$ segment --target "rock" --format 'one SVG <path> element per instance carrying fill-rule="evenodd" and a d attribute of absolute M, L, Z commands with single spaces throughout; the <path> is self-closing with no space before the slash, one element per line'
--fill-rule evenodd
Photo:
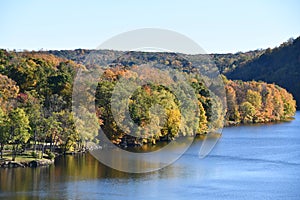
<path fill-rule="evenodd" d="M 27 167 L 31 167 L 33 168 L 41 166 L 48 166 L 54 163 L 54 160 L 33 160 L 29 162 L 22 162 L 10 161 L 0 162 L 0 168 L 10 168 L 23 167 L 21 168 Z"/>
<path fill-rule="evenodd" d="M 22 167 L 26 167 L 24 165 L 18 162 L 12 161 L 11 160 L 8 164 L 8 167 L 11 168 Z"/>
<path fill-rule="evenodd" d="M 34 160 L 28 163 L 29 168 L 30 167 L 34 168 L 39 166 L 39 162 L 35 160 Z"/>

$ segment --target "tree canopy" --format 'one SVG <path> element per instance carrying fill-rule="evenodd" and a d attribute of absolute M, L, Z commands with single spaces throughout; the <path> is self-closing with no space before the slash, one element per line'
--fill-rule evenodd
<path fill-rule="evenodd" d="M 13 145 L 15 153 L 27 143 L 34 142 L 36 148 L 37 143 L 51 143 L 51 150 L 59 146 L 64 152 L 71 151 L 83 145 L 88 141 L 100 142 L 98 128 L 102 128 L 108 138 L 118 144 L 125 136 L 134 135 L 135 139 L 146 143 L 164 140 L 171 140 L 177 137 L 190 136 L 197 134 L 205 134 L 223 126 L 224 106 L 221 99 L 210 89 L 219 85 L 207 86 L 203 77 L 194 76 L 197 69 L 192 63 L 182 57 L 172 53 L 163 53 L 127 52 L 126 56 L 118 57 L 121 52 L 113 51 L 80 50 L 68 51 L 30 52 L 9 52 L 5 50 L 0 50 L 0 135 L 1 153 L 4 145 Z M 292 95 L 282 88 L 274 84 L 252 81 L 246 82 L 228 80 L 223 76 L 226 92 L 227 105 L 226 124 L 271 122 L 281 120 L 285 120 L 293 116 L 295 112 L 295 101 Z M 110 59 L 110 56 L 117 57 L 110 66 L 102 66 L 104 72 L 95 84 L 96 92 L 95 96 L 90 98 L 95 100 L 95 113 L 90 113 L 90 108 L 84 106 L 85 102 L 81 102 L 76 111 L 88 114 L 83 117 L 74 115 L 72 108 L 72 89 L 77 71 L 82 68 L 89 73 L 90 66 L 82 63 L 88 53 L 97 52 L 95 58 Z M 164 78 L 164 74 L 160 74 L 143 67 L 143 64 L 149 62 L 164 65 L 173 70 L 180 70 L 186 81 L 186 85 L 182 84 L 177 85 L 177 94 L 173 89 L 154 81 L 141 85 L 132 91 L 131 81 L 143 81 L 146 77 L 158 80 L 173 81 Z M 245 63 L 252 59 L 264 56 L 267 52 L 257 51 L 243 59 Z M 192 96 L 186 91 L 191 88 L 195 97 L 195 102 L 182 101 L 179 97 L 188 99 Z M 123 85 L 118 94 L 113 92 L 121 80 L 127 80 L 128 84 Z M 208 69 L 212 63 L 204 58 L 201 62 Z M 127 105 L 129 112 L 128 116 L 120 111 Z M 196 61 L 202 55 L 190 56 L 191 60 Z M 142 75 L 133 70 L 144 70 Z M 122 99 L 122 95 L 127 95 L 127 99 Z M 282 48 L 290 48 L 288 44 Z M 131 121 L 126 121 L 129 115 Z M 114 111 L 111 106 L 114 102 Z"/>

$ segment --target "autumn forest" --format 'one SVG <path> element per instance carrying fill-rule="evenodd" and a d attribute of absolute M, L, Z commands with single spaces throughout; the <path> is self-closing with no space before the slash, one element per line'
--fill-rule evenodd
<path fill-rule="evenodd" d="M 242 61 L 232 56 L 236 63 L 225 66 L 226 55 L 215 56 L 214 60 L 222 73 L 219 77 L 224 85 L 225 103 L 207 87 L 202 77 L 192 75 L 195 69 L 192 63 L 173 54 L 165 53 L 145 53 L 141 52 L 131 53 L 126 57 L 119 57 L 115 55 L 121 52 L 105 50 L 85 50 L 80 49 L 72 51 L 40 51 L 36 52 L 0 50 L 0 138 L 1 158 L 3 150 L 11 148 L 15 155 L 27 148 L 32 148 L 36 151 L 45 151 L 43 144 L 49 143 L 50 147 L 47 151 L 61 151 L 62 153 L 76 151 L 85 147 L 85 141 L 100 142 L 97 131 L 91 129 L 88 134 L 81 133 L 76 125 L 87 126 L 81 118 L 73 115 L 72 100 L 73 85 L 75 77 L 79 70 L 89 71 L 90 67 L 83 62 L 91 52 L 102 58 L 113 56 L 119 58 L 114 61 L 114 65 L 106 66 L 96 86 L 95 103 L 96 113 L 90 114 L 88 127 L 101 127 L 109 139 L 117 145 L 128 135 L 134 135 L 133 139 L 141 144 L 172 140 L 178 137 L 198 135 L 213 131 L 225 125 L 227 126 L 251 123 L 263 123 L 288 120 L 294 116 L 296 109 L 296 102 L 292 94 L 285 89 L 273 83 L 252 79 L 245 81 L 228 79 L 225 74 L 236 78 L 238 73 L 233 70 L 246 70 L 250 67 L 241 68 L 237 67 L 239 61 L 243 65 L 254 65 L 249 63 L 265 54 L 265 50 L 257 51 L 250 54 L 240 54 L 239 59 L 244 55 L 248 55 L 248 59 Z M 135 124 L 143 128 L 132 131 L 134 125 L 129 123 L 121 127 L 117 123 L 112 112 L 111 103 L 114 89 L 119 81 L 124 78 L 131 80 L 144 79 L 133 71 L 143 69 L 143 74 L 149 76 L 154 73 L 143 68 L 143 63 L 149 61 L 165 65 L 173 69 L 180 70 L 191 88 L 193 89 L 197 103 L 196 109 L 190 104 L 180 100 L 176 94 L 167 87 L 154 82 L 142 85 L 131 94 L 128 103 L 130 117 Z M 80 112 L 88 113 L 88 109 L 78 105 Z M 121 102 L 116 102 L 116 106 L 122 108 Z M 193 108 L 195 112 L 183 112 Z M 126 117 L 118 114 L 121 121 Z M 193 61 L 196 57 L 189 57 Z M 288 44 L 281 48 L 287 48 Z M 126 86 L 130 89 L 130 83 Z M 219 67 L 223 65 L 223 70 Z"/>

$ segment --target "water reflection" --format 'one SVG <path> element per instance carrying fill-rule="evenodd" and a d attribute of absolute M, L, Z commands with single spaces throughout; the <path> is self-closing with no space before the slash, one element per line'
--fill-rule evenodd
<path fill-rule="evenodd" d="M 15 194 L 11 196 L 18 197 L 27 196 L 26 193 L 30 191 L 30 195 L 33 199 L 39 196 L 45 196 L 50 197 L 64 194 L 51 194 L 51 191 L 59 191 L 70 192 L 70 188 L 71 183 L 84 184 L 86 180 L 90 182 L 94 180 L 97 181 L 101 180 L 105 181 L 110 180 L 110 182 L 119 182 L 126 183 L 134 181 L 153 179 L 166 179 L 179 178 L 187 175 L 184 171 L 185 165 L 169 166 L 159 171 L 141 174 L 127 173 L 115 170 L 104 165 L 97 160 L 92 155 L 88 154 L 79 154 L 56 157 L 55 164 L 47 167 L 29 168 L 0 169 L 1 194 L 0 197 L 10 197 L 12 192 Z M 198 141 L 193 146 L 194 150 L 198 151 L 202 143 Z M 192 155 L 197 157 L 197 154 Z M 99 192 L 100 189 L 96 190 Z"/>
<path fill-rule="evenodd" d="M 0 169 L 0 199 L 122 199 L 184 199 L 229 199 L 299 199 L 300 193 L 298 188 L 300 183 L 300 137 L 299 133 L 300 125 L 300 113 L 297 112 L 296 120 L 291 122 L 272 125 L 233 127 L 224 129 L 222 138 L 208 157 L 200 159 L 198 153 L 202 142 L 197 140 L 182 157 L 172 165 L 155 172 L 143 174 L 134 174 L 124 173 L 107 167 L 88 154 L 61 157 L 57 158 L 54 166 L 35 168 Z"/>

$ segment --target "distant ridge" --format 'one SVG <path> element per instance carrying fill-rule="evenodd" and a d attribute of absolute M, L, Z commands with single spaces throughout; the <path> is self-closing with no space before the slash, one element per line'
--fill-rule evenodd
<path fill-rule="evenodd" d="M 241 80 L 245 81 L 254 80 L 258 81 L 261 80 L 270 83 L 275 83 L 280 86 L 285 88 L 292 93 L 297 102 L 297 109 L 300 109 L 300 36 L 296 39 L 290 39 L 282 44 L 278 47 L 271 49 L 269 48 L 263 51 L 261 55 L 254 57 L 245 63 L 238 63 L 233 70 L 232 68 L 224 73 L 229 79 Z"/>
<path fill-rule="evenodd" d="M 252 81 L 250 80 L 261 81 L 259 80 L 269 83 L 274 83 L 286 89 L 291 93 L 292 93 L 297 102 L 297 109 L 300 110 L 300 36 L 296 39 L 290 39 L 279 46 L 275 48 L 262 49 L 245 52 L 239 52 L 234 54 L 230 53 L 226 54 L 209 54 L 218 68 L 220 72 L 230 79 L 235 80 Z M 102 57 L 109 58 L 112 54 L 114 58 L 115 56 L 124 54 L 124 52 L 109 50 L 93 50 L 78 49 L 74 50 L 64 50 L 56 51 L 58 50 L 47 51 L 44 53 L 48 53 L 71 60 L 81 64 L 90 53 L 96 53 Z M 172 53 L 168 53 L 160 52 L 151 54 L 157 56 L 163 59 L 169 58 L 168 59 L 173 60 Z M 140 53 L 134 53 L 144 56 L 145 61 L 153 59 L 146 54 Z M 127 65 L 138 64 L 133 59 L 132 63 L 120 63 Z M 197 57 L 202 55 L 196 55 L 192 57 L 197 60 Z M 190 66 L 187 65 L 183 66 L 185 68 Z"/>

